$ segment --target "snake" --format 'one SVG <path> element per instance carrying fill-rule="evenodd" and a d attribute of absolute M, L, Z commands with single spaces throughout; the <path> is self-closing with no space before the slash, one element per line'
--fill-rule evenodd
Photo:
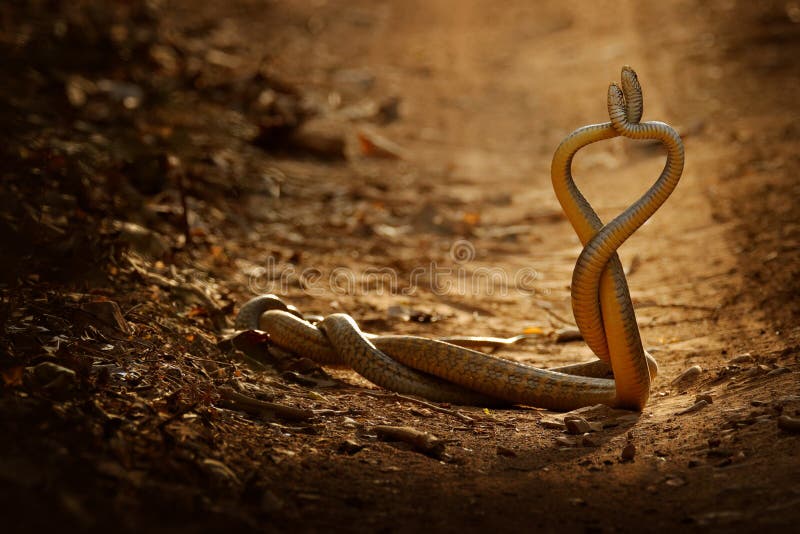
<path fill-rule="evenodd" d="M 405 335 L 378 335 L 362 332 L 353 317 L 335 312 L 315 325 L 274 295 L 259 295 L 242 306 L 234 324 L 237 329 L 263 329 L 275 345 L 327 365 L 347 365 L 376 385 L 401 393 L 417 395 L 433 401 L 482 406 L 517 404 L 563 411 L 596 404 L 641 411 L 648 401 L 650 385 L 658 370 L 655 360 L 643 348 L 626 279 L 616 251 L 664 202 L 677 185 L 683 170 L 684 152 L 679 134 L 664 122 L 640 122 L 643 112 L 642 90 L 635 71 L 626 65 L 622 70 L 621 86 L 611 82 L 606 96 L 610 122 L 581 127 L 569 134 L 556 149 L 551 166 L 551 178 L 557 199 L 583 246 L 572 275 L 571 300 L 575 321 L 587 344 L 599 359 L 591 362 L 545 370 L 473 349 L 482 345 L 499 346 L 514 343 L 516 339 L 471 337 L 434 339 Z M 667 162 L 659 177 L 646 193 L 605 226 L 575 184 L 570 170 L 575 154 L 586 145 L 619 136 L 660 141 L 667 149 Z"/>
<path fill-rule="evenodd" d="M 642 409 L 648 399 L 651 378 L 658 372 L 656 362 L 643 348 L 623 268 L 615 250 L 661 206 L 677 185 L 684 167 L 684 149 L 679 134 L 664 122 L 639 122 L 643 112 L 642 90 L 635 71 L 630 66 L 623 66 L 621 76 L 622 88 L 614 83 L 609 85 L 607 100 L 610 122 L 581 127 L 568 135 L 556 149 L 551 166 L 551 176 L 555 193 L 570 223 L 584 246 L 573 271 L 571 290 L 572 308 L 576 323 L 590 349 L 613 368 L 619 406 Z M 619 135 L 635 139 L 650 139 L 660 141 L 667 149 L 667 161 L 657 181 L 646 193 L 620 215 L 605 226 L 575 184 L 570 169 L 573 157 L 584 146 Z"/>

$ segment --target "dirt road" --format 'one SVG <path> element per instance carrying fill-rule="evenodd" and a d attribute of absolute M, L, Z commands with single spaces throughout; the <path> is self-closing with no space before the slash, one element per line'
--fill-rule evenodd
<path fill-rule="evenodd" d="M 645 119 L 669 122 L 684 136 L 687 157 L 682 182 L 662 209 L 620 249 L 645 346 L 661 365 L 644 413 L 581 439 L 541 424 L 550 414 L 534 409 L 460 410 L 476 419 L 475 424 L 398 399 L 364 394 L 369 384 L 347 370 L 329 372 L 352 387 L 308 388 L 266 372 L 225 376 L 274 392 L 283 403 L 335 412 L 309 425 L 268 424 L 239 416 L 199 414 L 205 424 L 169 438 L 162 455 L 158 438 L 142 446 L 133 427 L 121 422 L 122 445 L 91 445 L 86 460 L 98 474 L 85 484 L 57 479 L 45 491 L 58 515 L 77 525 L 99 527 L 118 519 L 125 529 L 236 527 L 268 531 L 440 532 L 535 529 L 558 531 L 786 529 L 800 520 L 798 435 L 778 428 L 777 417 L 800 411 L 799 199 L 800 135 L 797 89 L 800 85 L 800 8 L 794 2 L 615 2 L 295 1 L 272 3 L 238 0 L 226 6 L 171 1 L 156 9 L 159 28 L 172 47 L 202 56 L 235 80 L 198 93 L 179 86 L 148 121 L 184 133 L 190 141 L 164 141 L 190 171 L 233 181 L 241 191 L 215 205 L 206 199 L 193 202 L 195 236 L 213 235 L 216 244 L 175 262 L 239 304 L 257 291 L 277 290 L 306 312 L 348 311 L 368 330 L 429 336 L 544 334 L 503 355 L 546 367 L 593 359 L 582 341 L 556 344 L 547 334 L 571 323 L 569 281 L 580 247 L 553 194 L 548 173 L 552 152 L 564 136 L 581 125 L 606 121 L 606 89 L 625 63 L 636 68 L 645 91 Z M 245 117 L 234 103 L 251 75 L 263 67 L 302 92 L 320 113 L 305 126 L 309 130 L 346 138 L 348 158 L 335 162 L 261 150 L 252 144 Z M 617 139 L 582 150 L 573 167 L 580 188 L 604 220 L 615 217 L 651 185 L 663 166 L 665 152 L 656 146 Z M 214 341 L 222 334 L 220 326 L 187 317 L 187 306 L 162 296 L 187 323 L 170 323 L 168 305 L 160 305 L 151 280 L 126 297 L 116 288 L 109 297 L 138 307 L 127 321 L 169 343 L 164 353 L 189 377 L 179 338 L 187 333 Z M 372 439 L 369 430 L 375 424 L 409 425 L 450 440 L 448 461 L 440 461 Z M 382 123 L 355 118 L 359 104 L 399 99 L 399 119 Z M 357 137 L 377 134 L 400 146 L 400 160 L 365 156 Z M 99 402 L 107 411 L 133 401 L 125 388 Z M 703 369 L 696 379 L 677 385 L 672 382 L 692 365 Z M 686 414 L 701 393 L 714 402 Z M 219 360 L 220 349 L 204 347 L 202 357 Z M 263 266 L 287 283 L 278 285 L 264 276 Z M 69 452 L 84 442 L 65 437 Z M 629 443 L 636 449 L 632 459 L 621 456 Z M 281 191 L 265 194 L 264 179 Z M 103 495 L 112 478 L 116 496 Z M 202 466 L 189 476 L 183 463 Z M 424 322 L 401 320 L 407 311 Z"/>

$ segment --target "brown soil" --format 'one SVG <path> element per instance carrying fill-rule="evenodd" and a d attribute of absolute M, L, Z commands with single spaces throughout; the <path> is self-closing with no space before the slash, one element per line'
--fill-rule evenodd
<path fill-rule="evenodd" d="M 3 126 L 0 230 L 3 250 L 0 321 L 0 511 L 11 532 L 45 528 L 108 531 L 442 531 L 785 530 L 800 520 L 798 434 L 778 428 L 777 417 L 800 412 L 800 184 L 800 108 L 800 6 L 795 2 L 630 2 L 284 1 L 235 0 L 231 2 L 13 2 L 0 7 L 0 116 Z M 505 410 L 453 407 L 451 414 L 385 394 L 348 370 L 321 370 L 307 361 L 254 361 L 263 345 L 236 351 L 225 338 L 237 306 L 256 292 L 278 292 L 307 313 L 349 312 L 369 331 L 426 335 L 543 333 L 502 355 L 547 367 L 592 359 L 583 342 L 555 343 L 550 333 L 570 323 L 569 280 L 580 246 L 551 191 L 548 166 L 557 143 L 577 126 L 606 120 L 605 89 L 624 63 L 635 67 L 645 89 L 645 119 L 668 121 L 683 134 L 688 158 L 682 181 L 665 206 L 620 249 L 645 344 L 662 366 L 645 411 L 581 440 L 540 423 L 554 414 L 528 407 Z M 587 148 L 573 166 L 580 186 L 605 221 L 617 215 L 652 183 L 664 162 L 661 148 L 616 139 Z M 376 438 L 373 427 L 382 424 L 410 426 L 450 441 L 439 459 Z M 228 408 L 222 395 L 231 388 L 249 396 L 318 412 L 302 422 Z M 401 158 L 385 158 L 362 141 L 379 135 L 399 145 Z M 49 361 L 76 372 L 53 383 L 30 369 Z M 693 364 L 703 369 L 696 381 L 677 385 L 672 381 Z M 680 415 L 703 392 L 714 400 L 706 408 Z M 107 301 L 118 303 L 125 320 L 114 319 Z M 621 457 L 631 443 L 633 459 Z"/>

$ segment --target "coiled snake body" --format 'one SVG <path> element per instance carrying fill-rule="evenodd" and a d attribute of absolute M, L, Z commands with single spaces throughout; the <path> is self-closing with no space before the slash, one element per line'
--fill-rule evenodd
<path fill-rule="evenodd" d="M 412 336 L 376 336 L 362 332 L 350 315 L 332 314 L 315 327 L 273 295 L 255 297 L 242 306 L 235 322 L 238 329 L 264 329 L 274 344 L 326 364 L 346 364 L 376 385 L 399 392 L 419 395 L 434 401 L 490 406 L 506 403 L 522 404 L 563 411 L 600 403 L 641 411 L 648 399 L 651 378 L 655 376 L 657 364 L 643 349 L 623 269 L 615 250 L 659 208 L 676 186 L 683 169 L 684 156 L 681 138 L 669 125 L 659 122 L 639 122 L 642 114 L 642 94 L 635 72 L 629 67 L 622 68 L 622 88 L 611 83 L 608 93 L 609 122 L 582 127 L 568 135 L 555 151 L 551 167 L 552 186 L 561 205 L 584 247 L 573 271 L 571 294 L 576 325 L 599 361 L 546 370 L 472 350 L 468 347 L 492 342 L 485 338 L 455 338 L 436 340 Z M 571 173 L 571 163 L 578 150 L 592 143 L 622 135 L 629 138 L 658 140 L 667 147 L 667 163 L 657 181 L 642 197 L 605 226 L 575 185 Z M 604 377 L 611 368 L 613 379 Z"/>

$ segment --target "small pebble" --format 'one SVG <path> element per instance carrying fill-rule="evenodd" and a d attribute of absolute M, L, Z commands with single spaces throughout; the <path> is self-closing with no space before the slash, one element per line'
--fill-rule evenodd
<path fill-rule="evenodd" d="M 340 443 L 338 448 L 338 452 L 344 454 L 353 455 L 363 450 L 365 446 L 351 439 L 347 439 Z"/>
<path fill-rule="evenodd" d="M 699 377 L 702 372 L 702 368 L 698 365 L 695 365 L 688 368 L 670 383 L 675 386 L 680 386 L 687 385 L 695 381 Z"/>
<path fill-rule="evenodd" d="M 636 449 L 634 444 L 629 442 L 624 447 L 621 452 L 621 459 L 624 461 L 633 461 L 636 453 Z"/>
<path fill-rule="evenodd" d="M 666 479 L 665 484 L 668 486 L 674 487 L 678 487 L 682 486 L 686 484 L 686 480 L 682 478 L 678 477 L 670 477 Z"/>
<path fill-rule="evenodd" d="M 584 419 L 580 417 L 575 416 L 565 417 L 564 421 L 568 434 L 584 434 L 592 431 L 590 424 Z"/>
<path fill-rule="evenodd" d="M 342 422 L 343 426 L 353 427 L 358 425 L 357 421 L 349 417 L 345 417 Z"/>
<path fill-rule="evenodd" d="M 602 422 L 588 422 L 589 426 L 592 432 L 599 432 L 603 430 L 604 426 Z"/>
<path fill-rule="evenodd" d="M 555 438 L 556 443 L 557 443 L 562 446 L 569 447 L 575 447 L 576 445 L 576 441 L 572 438 L 571 438 L 564 436 L 559 436 Z"/>

